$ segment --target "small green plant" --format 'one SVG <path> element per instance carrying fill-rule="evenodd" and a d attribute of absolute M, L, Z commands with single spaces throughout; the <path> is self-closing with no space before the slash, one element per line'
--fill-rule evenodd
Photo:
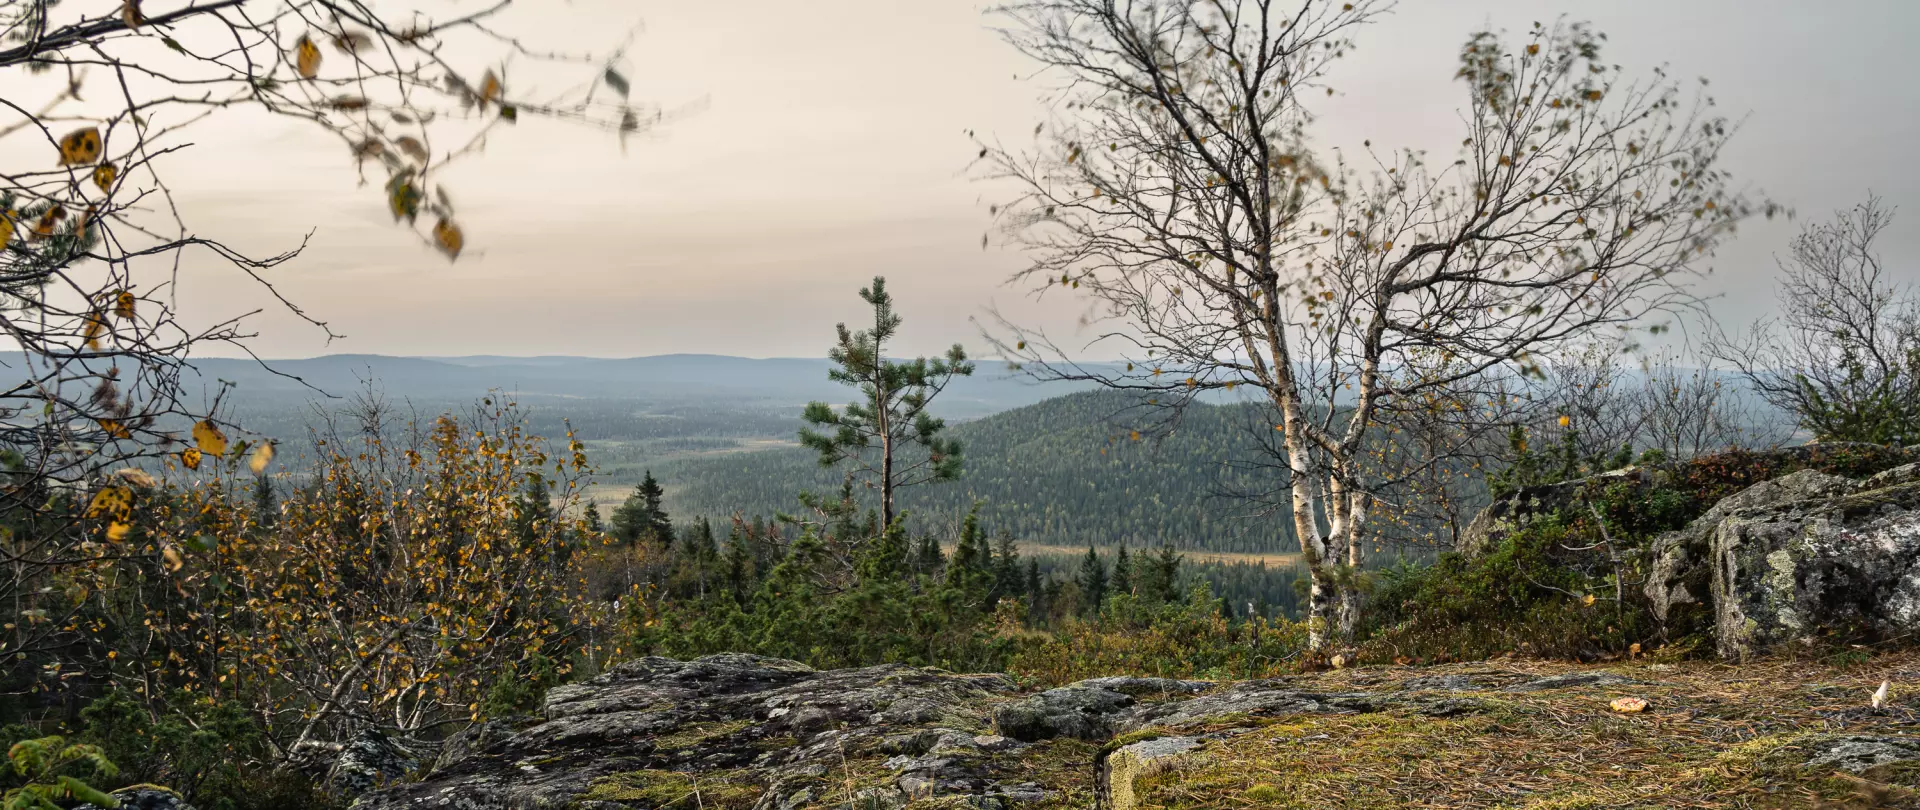
<path fill-rule="evenodd" d="M 85 766 L 90 767 L 91 774 L 111 778 L 119 772 L 96 745 L 71 744 L 58 735 L 20 741 L 10 748 L 7 755 L 15 774 L 25 780 L 25 784 L 7 791 L 0 810 L 61 810 L 75 800 L 106 808 L 120 807 L 117 799 L 89 785 L 79 777 L 66 772 Z"/>

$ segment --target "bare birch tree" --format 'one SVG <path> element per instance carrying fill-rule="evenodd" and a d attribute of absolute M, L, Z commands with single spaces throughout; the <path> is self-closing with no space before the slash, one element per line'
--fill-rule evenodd
<path fill-rule="evenodd" d="M 1457 77 L 1464 89 L 1460 157 L 1434 166 L 1418 151 L 1364 151 L 1364 173 L 1339 156 L 1311 148 L 1312 100 L 1330 94 L 1329 67 L 1353 49 L 1352 35 L 1387 9 L 1381 1 L 1281 3 L 1271 0 L 1033 0 L 998 7 L 1006 39 L 1056 81 L 1052 109 L 1030 149 L 981 142 L 982 176 L 1020 189 L 995 211 L 1002 235 L 1032 258 L 1014 282 L 1089 296 L 1103 345 L 1123 350 L 1129 363 L 1110 371 L 1076 364 L 1046 335 L 1007 324 L 1000 349 L 1039 376 L 1161 392 L 1158 401 L 1175 409 L 1206 390 L 1252 385 L 1274 408 L 1287 465 L 1290 523 L 1312 577 L 1307 613 L 1316 650 L 1354 632 L 1360 595 L 1351 572 L 1361 563 L 1378 488 L 1361 459 L 1387 415 L 1436 391 L 1453 391 L 1529 368 L 1571 343 L 1683 306 L 1696 269 L 1739 220 L 1762 207 L 1736 192 L 1718 161 L 1730 129 L 1705 96 L 1688 96 L 1662 73 L 1634 81 L 1599 60 L 1604 37 L 1581 25 L 1536 26 L 1512 49 L 1495 33 L 1474 33 L 1460 49 Z M 1432 401 L 1455 404 L 1471 400 L 1455 393 Z"/>

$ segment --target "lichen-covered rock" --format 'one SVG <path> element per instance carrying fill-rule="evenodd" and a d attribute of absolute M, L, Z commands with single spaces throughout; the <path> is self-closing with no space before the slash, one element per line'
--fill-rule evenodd
<path fill-rule="evenodd" d="M 1711 573 L 1716 647 L 1721 657 L 1740 660 L 1784 643 L 1826 636 L 1891 638 L 1920 632 L 1920 484 L 1909 483 L 1830 498 L 1786 502 L 1767 507 L 1735 510 L 1711 528 L 1708 559 Z"/>
<path fill-rule="evenodd" d="M 189 804 L 176 793 L 169 789 L 153 785 L 135 785 L 112 791 L 108 794 L 119 801 L 119 810 L 194 810 L 193 805 Z M 103 810 L 95 805 L 82 803 L 73 810 Z"/>
<path fill-rule="evenodd" d="M 819 672 L 796 662 L 748 655 L 720 655 L 684 662 L 652 657 L 623 664 L 594 679 L 550 690 L 541 714 L 546 719 L 446 761 L 424 780 L 362 795 L 356 810 L 478 810 L 561 807 L 625 810 L 688 806 L 732 810 L 815 807 L 854 798 L 864 806 L 899 807 L 926 796 L 976 807 L 1009 807 L 1021 796 L 1039 796 L 1032 785 L 1009 779 L 1022 744 L 987 733 L 992 706 L 1017 692 L 1013 681 L 1001 675 L 960 675 L 897 665 Z"/>
<path fill-rule="evenodd" d="M 388 783 L 405 778 L 418 766 L 418 760 L 413 754 L 375 729 L 366 729 L 343 745 L 328 771 L 322 784 L 332 791 L 346 797 L 355 797 Z"/>
<path fill-rule="evenodd" d="M 1126 714 L 1118 726 L 1118 731 L 1129 732 L 1152 728 L 1175 728 L 1209 723 L 1225 717 L 1267 717 L 1284 715 L 1376 712 L 1389 705 L 1406 702 L 1391 697 L 1363 692 L 1328 693 L 1300 690 L 1284 680 L 1244 682 L 1221 691 L 1189 699 L 1143 705 Z"/>
<path fill-rule="evenodd" d="M 1100 785 L 1109 810 L 1133 810 L 1138 804 L 1134 789 L 1141 779 L 1164 772 L 1182 762 L 1195 759 L 1206 742 L 1201 737 L 1172 736 L 1147 739 L 1119 747 L 1109 752 L 1102 762 Z"/>
<path fill-rule="evenodd" d="M 1805 741 L 1802 746 L 1809 754 L 1807 766 L 1811 768 L 1833 768 L 1860 773 L 1875 767 L 1892 763 L 1920 760 L 1920 739 L 1879 735 L 1825 735 Z"/>
<path fill-rule="evenodd" d="M 1598 672 L 1579 672 L 1533 679 L 1506 687 L 1501 691 L 1526 693 L 1571 688 L 1633 685 L 1641 682 L 1614 673 Z"/>
<path fill-rule="evenodd" d="M 994 715 L 995 724 L 1001 734 L 1014 739 L 1031 742 L 1059 737 L 1098 741 L 1112 736 L 1120 715 L 1135 703 L 1134 697 L 1125 693 L 1095 686 L 1077 684 L 1050 690 L 998 707 Z"/>
<path fill-rule="evenodd" d="M 532 718 L 516 717 L 488 720 L 473 724 L 451 736 L 443 742 L 429 772 L 439 772 L 510 736 L 518 730 L 532 724 Z"/>
<path fill-rule="evenodd" d="M 1163 699 L 1202 692 L 1214 686 L 1213 682 L 1151 677 L 1113 676 L 1083 680 L 1068 686 L 1075 687 L 1104 689 L 1137 698 L 1156 698 Z"/>
<path fill-rule="evenodd" d="M 1650 548 L 1650 573 L 1644 589 L 1656 621 L 1666 625 L 1678 606 L 1699 603 L 1711 594 L 1711 572 L 1708 563 L 1713 537 L 1722 525 L 1747 513 L 1776 508 L 1786 504 L 1827 500 L 1851 494 L 1862 489 L 1861 482 L 1812 470 L 1800 470 L 1778 478 L 1761 482 L 1720 500 L 1685 528 L 1656 537 Z"/>

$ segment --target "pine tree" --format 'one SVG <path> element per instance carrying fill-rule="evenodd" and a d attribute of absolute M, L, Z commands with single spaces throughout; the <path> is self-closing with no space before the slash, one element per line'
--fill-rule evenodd
<path fill-rule="evenodd" d="M 1038 560 L 1030 559 L 1027 563 L 1024 588 L 1029 604 L 1028 619 L 1030 623 L 1040 623 L 1048 614 L 1051 607 L 1046 586 L 1043 583 Z"/>
<path fill-rule="evenodd" d="M 605 534 L 606 528 L 596 503 L 588 499 L 584 512 L 583 519 L 589 532 L 595 535 Z"/>
<path fill-rule="evenodd" d="M 749 546 L 749 542 L 737 524 L 729 534 L 727 547 L 722 562 L 722 579 L 728 591 L 737 602 L 744 603 L 752 592 L 754 584 L 754 555 Z"/>
<path fill-rule="evenodd" d="M 1107 569 L 1098 556 L 1095 548 L 1090 545 L 1085 558 L 1082 561 L 1077 579 L 1085 603 L 1081 608 L 1090 615 L 1097 615 L 1107 595 L 1108 586 Z"/>
<path fill-rule="evenodd" d="M 886 359 L 887 342 L 895 336 L 902 320 L 894 311 L 883 277 L 875 277 L 871 286 L 860 291 L 860 297 L 874 309 L 872 329 L 851 332 L 844 323 L 837 325 L 838 341 L 828 356 L 838 366 L 828 373 L 831 380 L 860 389 L 863 399 L 836 411 L 826 402 L 810 402 L 802 413 L 804 421 L 827 432 L 804 428 L 798 433 L 802 444 L 819 452 L 823 467 L 845 463 L 880 490 L 881 524 L 890 526 L 896 518 L 895 496 L 898 488 L 957 478 L 961 470 L 961 444 L 942 435 L 946 424 L 926 411 L 928 405 L 955 377 L 970 376 L 974 369 L 961 345 L 955 343 L 944 358 L 896 362 Z M 909 458 L 902 455 L 912 445 L 925 453 L 925 458 Z"/>
<path fill-rule="evenodd" d="M 930 535 L 924 535 L 920 539 L 914 554 L 913 570 L 918 574 L 929 577 L 939 577 L 945 565 L 945 558 L 936 538 Z"/>
<path fill-rule="evenodd" d="M 1118 595 L 1129 595 L 1135 592 L 1134 572 L 1135 568 L 1124 542 L 1118 549 L 1108 587 L 1111 594 Z"/>

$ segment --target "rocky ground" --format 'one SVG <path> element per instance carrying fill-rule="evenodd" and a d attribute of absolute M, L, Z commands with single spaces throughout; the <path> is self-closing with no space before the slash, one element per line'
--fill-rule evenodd
<path fill-rule="evenodd" d="M 359 810 L 522 808 L 755 810 L 925 808 L 1521 808 L 1914 806 L 1902 787 L 1920 777 L 1920 689 L 1908 699 L 1899 684 L 1920 683 L 1920 656 L 1861 656 L 1825 660 L 1776 660 L 1738 665 L 1640 660 L 1590 668 L 1518 660 L 1423 668 L 1364 668 L 1232 684 L 1131 677 L 1104 678 L 1032 693 L 1001 675 L 963 675 L 898 666 L 819 672 L 793 662 L 735 654 L 682 662 L 653 658 L 631 662 L 587 683 L 555 689 L 539 717 L 519 727 L 481 726 L 445 748 L 428 772 L 360 797 Z M 1888 707 L 1872 708 L 1869 695 L 1884 678 L 1896 683 Z M 1611 706 L 1618 697 L 1645 700 L 1645 710 L 1625 714 Z"/>

